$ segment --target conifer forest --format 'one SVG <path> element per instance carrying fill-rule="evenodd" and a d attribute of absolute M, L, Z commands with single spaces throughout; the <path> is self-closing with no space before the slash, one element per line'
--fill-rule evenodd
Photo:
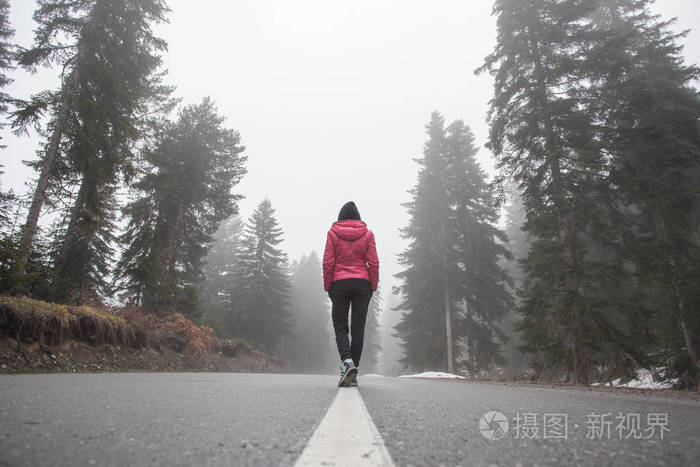
<path fill-rule="evenodd" d="M 699 390 L 700 366 L 700 68 L 685 57 L 683 43 L 690 31 L 678 31 L 674 19 L 654 13 L 652 0 L 492 0 L 493 48 L 470 71 L 490 83 L 486 134 L 476 134 L 477 123 L 438 109 L 423 116 L 424 132 L 410 128 L 412 141 L 424 142 L 401 156 L 400 168 L 411 172 L 412 186 L 375 186 L 377 203 L 388 199 L 406 222 L 384 228 L 367 201 L 357 202 L 364 221 L 376 233 L 381 262 L 379 290 L 372 297 L 366 324 L 362 371 L 389 374 L 436 370 L 477 378 L 524 379 L 586 385 L 633 378 L 642 369 L 679 388 Z M 181 93 L 169 77 L 168 44 L 158 33 L 173 13 L 168 0 L 38 0 L 33 15 L 33 43 L 17 44 L 10 14 L 14 1 L 0 0 L 0 120 L 2 138 L 36 139 L 36 153 L 11 154 L 0 140 L 4 175 L 0 189 L 0 294 L 68 305 L 101 307 L 115 313 L 131 308 L 163 318 L 176 313 L 224 338 L 240 338 L 259 351 L 282 358 L 290 368 L 303 373 L 334 372 L 338 362 L 328 299 L 321 276 L 325 235 L 345 200 L 358 199 L 369 184 L 346 175 L 355 161 L 324 159 L 340 200 L 328 213 L 300 202 L 298 209 L 322 217 L 323 230 L 308 235 L 310 247 L 291 257 L 284 240 L 295 230 L 304 229 L 274 196 L 251 197 L 245 179 L 261 168 L 236 115 L 225 113 L 203 85 L 199 99 Z M 50 69 L 58 86 L 14 96 L 12 82 Z M 24 193 L 6 186 L 16 176 L 7 160 L 20 158 L 31 171 Z M 286 174 L 301 191 L 317 183 L 301 162 Z M 270 133 L 268 138 L 301 149 L 317 135 L 308 128 L 294 138 Z M 361 171 L 383 171 L 389 180 L 399 169 L 383 164 L 379 155 L 376 168 L 362 166 Z M 364 135 L 352 133 L 337 145 L 352 145 Z M 199 37 L 198 47 L 215 47 Z M 278 153 L 279 162 L 295 156 Z M 293 200 L 296 187 L 284 195 Z"/>

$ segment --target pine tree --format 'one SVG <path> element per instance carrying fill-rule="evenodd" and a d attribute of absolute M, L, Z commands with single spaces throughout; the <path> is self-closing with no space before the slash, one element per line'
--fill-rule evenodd
<path fill-rule="evenodd" d="M 325 373 L 335 370 L 336 354 L 332 337 L 329 328 L 330 317 L 329 310 L 328 295 L 324 293 L 321 274 L 321 262 L 316 252 L 312 251 L 308 256 L 302 256 L 298 262 L 292 267 L 290 302 L 291 317 L 290 321 L 293 325 L 293 335 L 283 340 L 280 352 L 292 368 L 301 372 Z"/>
<path fill-rule="evenodd" d="M 399 262 L 405 269 L 395 276 L 403 283 L 397 288 L 404 300 L 398 307 L 406 311 L 395 329 L 402 342 L 404 356 L 401 361 L 407 367 L 417 369 L 447 368 L 454 371 L 452 354 L 454 347 L 451 337 L 451 316 L 445 305 L 451 305 L 445 278 L 457 276 L 455 271 L 444 271 L 441 239 L 445 237 L 443 226 L 449 207 L 443 183 L 446 177 L 446 164 L 443 157 L 445 144 L 444 118 L 435 111 L 426 129 L 428 139 L 424 147 L 423 158 L 417 160 L 421 167 L 416 187 L 409 192 L 413 197 L 412 201 L 406 204 L 410 218 L 408 226 L 402 230 L 402 237 L 410 241 L 410 246 L 399 255 Z"/>
<path fill-rule="evenodd" d="M 203 313 L 201 320 L 204 325 L 211 327 L 216 331 L 217 335 L 228 336 L 228 329 L 225 325 L 226 312 L 230 305 L 231 279 L 237 271 L 236 257 L 240 244 L 243 227 L 243 222 L 238 214 L 234 214 L 223 222 L 214 235 L 214 243 L 208 251 L 203 268 L 205 278 L 201 284 L 199 293 Z"/>
<path fill-rule="evenodd" d="M 289 283 L 288 264 L 286 255 L 278 246 L 282 241 L 283 232 L 274 216 L 274 210 L 269 200 L 265 199 L 257 207 L 246 224 L 237 261 L 239 269 L 234 278 L 231 295 L 232 301 L 229 313 L 229 324 L 232 335 L 244 338 L 257 348 L 267 352 L 276 353 L 282 338 L 292 335 L 290 322 Z"/>
<path fill-rule="evenodd" d="M 610 182 L 615 186 L 630 226 L 625 241 L 628 257 L 634 265 L 640 293 L 654 314 L 637 324 L 647 336 L 645 342 L 656 342 L 661 353 L 655 364 L 669 368 L 667 376 L 683 377 L 687 384 L 697 383 L 700 369 L 700 315 L 696 311 L 700 305 L 697 285 L 700 281 L 700 231 L 697 214 L 700 207 L 700 197 L 697 192 L 697 175 L 700 171 L 700 96 L 692 84 L 700 77 L 700 68 L 683 64 L 682 48 L 677 41 L 688 33 L 674 34 L 669 29 L 670 21 L 663 21 L 649 12 L 650 0 L 604 0 L 596 14 L 594 24 L 599 39 L 593 53 L 601 65 L 589 95 L 599 103 L 597 110 L 601 138 L 611 159 Z"/>
<path fill-rule="evenodd" d="M 499 217 L 491 187 L 486 182 L 486 175 L 476 160 L 477 149 L 474 145 L 474 137 L 470 129 L 459 119 L 447 127 L 446 152 L 448 163 L 447 176 L 448 202 L 452 209 L 452 254 L 458 266 L 456 290 L 460 313 L 459 334 L 465 357 L 462 364 L 469 371 L 486 370 L 494 364 L 503 364 L 500 347 L 505 339 L 499 323 L 513 306 L 512 299 L 508 291 L 511 278 L 499 264 L 500 260 L 512 257 L 504 244 L 507 240 L 505 234 L 495 226 Z"/>
<path fill-rule="evenodd" d="M 591 19 L 599 9 L 595 0 L 573 0 L 561 2 L 498 0 L 493 10 L 498 16 L 498 43 L 481 70 L 490 70 L 495 79 L 495 92 L 489 116 L 491 126 L 489 146 L 497 157 L 501 183 L 514 182 L 522 192 L 527 216 L 524 229 L 531 237 L 531 247 L 524 265 L 525 278 L 521 290 L 522 336 L 527 349 L 534 354 L 534 364 L 539 374 L 546 369 L 556 374 L 563 371 L 569 381 L 587 382 L 596 369 L 607 367 L 611 361 L 626 355 L 628 363 L 645 359 L 635 340 L 634 322 L 644 316 L 634 289 L 620 241 L 626 223 L 608 176 L 611 162 L 596 128 L 596 108 L 588 93 L 592 79 L 590 49 L 598 36 L 591 26 Z"/>
<path fill-rule="evenodd" d="M 497 263 L 500 257 L 508 254 L 507 250 L 496 242 L 505 235 L 492 225 L 497 220 L 497 212 L 483 172 L 475 161 L 476 150 L 471 132 L 461 121 L 455 121 L 446 131 L 443 117 L 434 112 L 427 127 L 428 138 L 424 150 L 424 158 L 417 160 L 421 166 L 416 187 L 411 192 L 413 200 L 406 204 L 410 217 L 409 225 L 401 233 L 411 244 L 400 256 L 400 263 L 406 268 L 397 276 L 403 283 L 398 289 L 404 300 L 397 308 L 407 311 L 395 328 L 403 343 L 405 365 L 417 369 L 445 368 L 454 373 L 453 354 L 465 350 L 463 365 L 483 368 L 499 362 L 499 342 L 503 337 L 497 325 L 510 303 L 510 298 L 505 287 L 509 279 Z"/>
<path fill-rule="evenodd" d="M 13 54 L 14 56 L 15 47 L 11 42 L 14 35 L 14 31 L 11 27 L 9 20 L 9 12 L 10 8 L 8 0 L 0 0 L 0 115 L 6 115 L 8 108 L 8 104 L 11 100 L 10 96 L 3 90 L 14 81 L 8 76 L 8 72 L 12 71 L 15 67 Z M 5 126 L 3 123 L 0 128 Z"/>
<path fill-rule="evenodd" d="M 65 195 L 64 184 L 78 184 L 78 190 L 69 212 L 67 227 L 54 254 L 55 281 L 53 298 L 64 301 L 72 291 L 83 288 L 93 294 L 107 291 L 106 277 L 112 253 L 114 212 L 116 207 L 114 195 L 120 175 L 127 180 L 134 174 L 133 144 L 141 136 L 139 127 L 152 120 L 147 116 L 153 108 L 171 106 L 168 96 L 170 89 L 160 84 L 160 53 L 167 47 L 163 41 L 153 36 L 150 24 L 163 21 L 167 10 L 162 0 L 81 0 L 73 2 L 58 0 L 41 0 L 33 18 L 40 25 L 35 33 L 34 48 L 21 51 L 18 62 L 31 70 L 39 65 L 59 64 L 63 71 L 60 91 L 39 93 L 16 111 L 14 125 L 18 131 L 37 121 L 47 111 L 52 114 L 46 131 L 49 137 L 41 158 L 35 165 L 40 174 L 23 231 L 22 244 L 25 253 L 24 264 L 37 231 L 40 212 L 47 199 L 47 190 Z"/>
<path fill-rule="evenodd" d="M 120 241 L 127 247 L 117 269 L 119 277 L 124 280 L 122 286 L 134 300 L 152 311 L 179 311 L 189 316 L 196 316 L 199 308 L 196 290 L 203 278 L 203 260 L 221 221 L 237 211 L 237 202 L 242 196 L 232 194 L 231 190 L 245 174 L 243 150 L 238 132 L 223 127 L 224 117 L 218 115 L 211 99 L 205 98 L 201 104 L 184 107 L 179 113 L 178 121 L 170 125 L 157 140 L 155 146 L 144 151 L 143 157 L 150 167 L 135 185 L 140 197 L 125 207 L 124 211 L 130 222 Z"/>
<path fill-rule="evenodd" d="M 11 41 L 14 35 L 14 31 L 11 27 L 9 21 L 9 5 L 8 0 L 0 0 L 0 116 L 4 116 L 7 112 L 8 108 L 8 102 L 11 100 L 9 96 L 4 90 L 13 80 L 6 74 L 15 68 L 13 58 L 14 47 Z M 4 192 L 0 187 L 0 232 L 4 231 L 10 220 L 11 212 L 15 199 L 13 192 Z M 4 128 L 5 124 L 0 124 L 0 128 Z M 5 146 L 0 146 L 1 150 Z M 4 166 L 0 163 L 0 168 Z M 3 172 L 0 170 L 0 176 Z"/>
<path fill-rule="evenodd" d="M 30 256 L 22 254 L 20 247 L 19 228 L 18 221 L 22 208 L 22 204 L 17 196 L 11 190 L 6 192 L 0 187 L 0 251 L 0 292 L 5 293 L 36 293 L 41 290 L 49 277 L 45 259 L 45 250 L 43 242 L 36 242 Z M 9 108 L 16 100 L 5 92 L 5 88 L 13 82 L 8 73 L 15 69 L 15 56 L 17 47 L 11 42 L 14 34 L 9 21 L 9 12 L 10 8 L 8 0 L 0 0 L 0 116 L 5 116 L 8 112 Z M 3 120 L 0 128 L 7 127 Z M 2 173 L 3 164 L 0 164 L 0 176 Z M 5 149 L 4 145 L 0 144 L 0 149 Z"/>

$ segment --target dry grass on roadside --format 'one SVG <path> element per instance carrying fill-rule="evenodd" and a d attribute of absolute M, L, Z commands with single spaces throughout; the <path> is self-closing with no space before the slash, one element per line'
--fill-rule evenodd
<path fill-rule="evenodd" d="M 129 346 L 133 343 L 135 334 L 133 330 L 122 317 L 107 313 L 89 306 L 69 306 L 46 302 L 23 297 L 0 296 L 0 334 L 8 336 L 22 342 L 36 342 L 47 345 L 57 345 L 66 340 L 71 339 L 87 343 L 91 345 L 101 345 L 105 344 Z"/>
<path fill-rule="evenodd" d="M 38 343 L 42 345 L 54 347 L 68 341 L 81 342 L 92 346 L 113 345 L 136 349 L 173 350 L 193 362 L 204 361 L 214 352 L 230 358 L 245 356 L 273 362 L 277 365 L 285 366 L 282 361 L 256 351 L 244 339 L 218 339 L 211 328 L 197 325 L 179 313 L 166 314 L 161 317 L 148 313 L 137 307 L 127 307 L 111 312 L 105 309 L 88 306 L 69 306 L 21 297 L 0 296 L 0 336 L 5 336 L 26 344 Z"/>

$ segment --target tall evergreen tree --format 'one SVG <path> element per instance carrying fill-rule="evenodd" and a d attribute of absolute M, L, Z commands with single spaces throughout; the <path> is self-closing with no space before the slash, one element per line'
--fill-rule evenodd
<path fill-rule="evenodd" d="M 59 92 L 41 92 L 15 112 L 15 127 L 20 129 L 37 120 L 46 110 L 52 114 L 47 130 L 48 140 L 41 158 L 35 165 L 40 174 L 23 231 L 22 244 L 25 251 L 24 263 L 37 231 L 39 215 L 51 189 L 61 189 L 65 183 L 78 183 L 77 194 L 68 213 L 67 228 L 54 255 L 55 282 L 53 299 L 65 300 L 72 290 L 84 288 L 94 293 L 107 291 L 106 276 L 111 258 L 112 226 L 116 205 L 114 193 L 121 174 L 128 180 L 134 173 L 133 143 L 140 137 L 139 125 L 151 119 L 145 117 L 153 106 L 169 106 L 169 88 L 160 85 L 160 54 L 167 46 L 152 34 L 151 24 L 163 21 L 168 10 L 162 0 L 80 0 L 73 2 L 58 0 L 41 0 L 33 18 L 39 25 L 35 33 L 35 45 L 19 54 L 19 64 L 31 69 L 39 65 L 58 63 L 62 68 L 62 84 Z"/>
<path fill-rule="evenodd" d="M 406 204 L 410 218 L 408 226 L 402 230 L 402 237 L 410 241 L 410 245 L 399 257 L 399 263 L 406 268 L 395 276 L 403 282 L 398 289 L 404 300 L 398 307 L 407 311 L 395 328 L 401 340 L 404 353 L 402 363 L 409 368 L 424 369 L 444 368 L 454 371 L 451 310 L 444 308 L 451 306 L 447 278 L 456 276 L 456 271 L 443 271 L 446 265 L 442 260 L 442 240 L 445 236 L 443 226 L 449 207 L 443 183 L 446 177 L 446 163 L 443 156 L 445 144 L 444 118 L 435 111 L 426 129 L 428 139 L 425 144 L 422 158 L 417 160 L 421 167 L 419 172 L 417 185 L 409 192 L 413 197 L 412 201 Z"/>
<path fill-rule="evenodd" d="M 601 36 L 592 25 L 592 20 L 600 11 L 598 0 L 571 0 L 560 2 L 544 0 L 498 0 L 493 9 L 498 16 L 498 39 L 496 47 L 480 71 L 490 70 L 495 79 L 495 92 L 489 116 L 491 125 L 489 145 L 497 157 L 502 183 L 512 180 L 522 192 L 527 216 L 525 228 L 531 239 L 531 248 L 524 264 L 525 278 L 521 290 L 522 333 L 526 348 L 534 354 L 534 366 L 540 371 L 564 372 L 569 381 L 587 382 L 596 370 L 609 367 L 611 361 L 623 361 L 623 368 L 645 360 L 645 355 L 637 343 L 643 333 L 636 324 L 648 320 L 633 285 L 634 281 L 626 262 L 622 239 L 627 223 L 613 184 L 609 181 L 612 159 L 598 130 L 598 114 L 595 100 L 590 98 L 590 86 L 600 72 L 598 57 L 590 53 Z"/>
<path fill-rule="evenodd" d="M 697 176 L 700 172 L 700 96 L 693 85 L 700 76 L 700 68 L 684 64 L 678 39 L 688 33 L 674 34 L 669 29 L 670 21 L 663 21 L 649 12 L 650 0 L 602 0 L 592 23 L 600 38 L 591 53 L 601 65 L 590 86 L 589 97 L 597 103 L 597 116 L 600 123 L 600 136 L 611 159 L 610 181 L 617 189 L 621 204 L 625 205 L 627 221 L 630 225 L 625 238 L 626 251 L 635 268 L 641 294 L 654 313 L 650 322 L 644 323 L 661 351 L 657 364 L 673 370 L 669 376 L 683 376 L 697 383 L 700 369 L 700 296 L 697 285 L 700 281 L 700 239 L 697 213 L 700 208 L 700 196 L 697 190 Z"/>
<path fill-rule="evenodd" d="M 221 336 L 228 335 L 229 331 L 225 324 L 225 318 L 230 305 L 230 283 L 237 270 L 236 260 L 243 228 L 243 221 L 237 213 L 224 221 L 214 235 L 214 243 L 208 251 L 203 268 L 205 278 L 201 284 L 199 293 L 203 312 L 201 320 L 204 325 L 211 327 Z"/>
<path fill-rule="evenodd" d="M 14 81 L 8 76 L 8 72 L 12 71 L 15 67 L 13 58 L 15 47 L 11 41 L 14 35 L 14 31 L 10 25 L 9 16 L 10 8 L 8 0 L 0 0 L 0 115 L 6 115 L 8 108 L 8 104 L 11 100 L 10 96 L 3 90 Z M 4 127 L 3 123 L 0 127 Z"/>
<path fill-rule="evenodd" d="M 221 221 L 237 211 L 237 202 L 242 196 L 232 194 L 232 189 L 241 179 L 245 171 L 239 132 L 223 127 L 224 117 L 218 115 L 211 99 L 205 98 L 201 104 L 184 107 L 179 113 L 178 121 L 168 126 L 158 139 L 154 147 L 146 149 L 143 156 L 150 167 L 135 186 L 141 196 L 123 209 L 130 221 L 126 231 L 121 240 L 127 247 L 118 268 L 118 275 L 125 280 L 123 286 L 135 300 L 146 308 L 156 310 L 180 311 L 190 316 L 196 315 L 199 308 L 196 290 L 203 278 L 203 259 L 213 241 L 213 236 Z"/>
<path fill-rule="evenodd" d="M 43 241 L 34 243 L 31 254 L 23 253 L 20 247 L 20 238 L 18 221 L 22 211 L 22 204 L 18 198 L 11 190 L 7 192 L 0 187 L 0 233 L 2 237 L 0 248 L 0 290 L 4 293 L 30 293 L 42 295 L 46 288 L 49 276 L 49 270 L 47 266 L 47 252 Z M 14 31 L 11 27 L 9 19 L 10 6 L 8 0 L 0 0 L 0 116 L 4 116 L 8 113 L 10 106 L 18 101 L 5 93 L 5 88 L 13 82 L 8 73 L 15 69 L 17 48 L 12 42 Z M 0 128 L 5 128 L 6 124 L 2 121 Z M 0 149 L 4 149 L 4 145 L 0 144 Z M 0 170 L 4 165 L 0 164 Z"/>
<path fill-rule="evenodd" d="M 244 338 L 257 348 L 264 351 L 276 353 L 282 338 L 292 335 L 290 319 L 289 300 L 289 277 L 287 256 L 279 247 L 283 233 L 274 216 L 274 210 L 269 199 L 265 199 L 257 207 L 246 224 L 237 261 L 239 270 L 233 279 L 229 320 L 232 335 Z"/>
<path fill-rule="evenodd" d="M 454 354 L 465 348 L 466 365 L 485 367 L 500 361 L 498 341 L 503 337 L 497 324 L 511 301 L 506 289 L 508 276 L 497 264 L 499 258 L 509 253 L 497 240 L 506 238 L 493 224 L 497 218 L 497 212 L 483 174 L 476 161 L 471 131 L 460 121 L 455 121 L 446 131 L 443 117 L 434 112 L 427 127 L 428 139 L 425 145 L 423 158 L 417 161 L 421 166 L 416 187 L 410 192 L 414 199 L 406 204 L 410 217 L 409 225 L 403 230 L 403 237 L 410 240 L 410 246 L 400 255 L 400 262 L 406 268 L 396 276 L 403 282 L 398 289 L 404 300 L 397 308 L 407 311 L 395 328 L 403 343 L 405 365 L 418 369 L 444 368 L 454 373 Z"/>
<path fill-rule="evenodd" d="M 491 188 L 486 182 L 486 175 L 476 160 L 477 151 L 471 130 L 459 119 L 447 128 L 446 143 L 448 202 L 452 210 L 451 215 L 454 233 L 451 241 L 454 245 L 451 249 L 458 268 L 456 287 L 458 306 L 460 311 L 459 330 L 464 366 L 471 371 L 487 369 L 494 363 L 502 364 L 501 347 L 505 337 L 500 328 L 500 322 L 513 305 L 508 289 L 510 278 L 499 262 L 512 256 L 504 245 L 507 240 L 505 234 L 495 226 L 498 221 L 499 214 Z"/>
<path fill-rule="evenodd" d="M 14 46 L 11 42 L 15 31 L 11 28 L 9 20 L 9 4 L 8 0 L 0 0 L 0 116 L 4 116 L 8 109 L 8 102 L 11 100 L 9 96 L 4 90 L 13 80 L 6 74 L 14 68 L 14 62 L 13 58 Z M 5 192 L 0 188 L 0 232 L 4 231 L 10 220 L 12 206 L 14 201 L 14 195 L 10 192 Z M 0 124 L 0 128 L 4 128 L 5 124 Z M 0 169 L 4 166 L 0 163 Z M 0 149 L 5 146 L 0 145 Z M 0 174 L 4 173 L 0 170 Z"/>
<path fill-rule="evenodd" d="M 283 340 L 281 352 L 292 368 L 302 372 L 326 373 L 335 370 L 337 357 L 329 327 L 330 319 L 328 297 L 323 290 L 322 278 L 319 272 L 321 268 L 321 262 L 316 252 L 312 251 L 308 256 L 304 256 L 292 267 L 290 300 L 291 320 L 294 335 Z"/>

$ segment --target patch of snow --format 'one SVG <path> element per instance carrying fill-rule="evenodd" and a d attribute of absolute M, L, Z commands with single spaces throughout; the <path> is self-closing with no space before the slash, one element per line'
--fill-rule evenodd
<path fill-rule="evenodd" d="M 666 389 L 671 388 L 676 381 L 675 379 L 663 382 L 655 381 L 651 372 L 646 369 L 639 369 L 636 373 L 636 378 L 627 382 L 627 383 L 622 384 L 619 378 L 614 380 L 610 383 L 604 383 L 602 386 L 623 387 L 643 389 Z M 601 384 L 602 383 L 594 383 L 590 386 L 601 386 Z"/>
<path fill-rule="evenodd" d="M 431 371 L 421 373 L 409 375 L 402 375 L 399 377 L 408 378 L 431 378 L 452 379 L 465 379 L 465 377 L 458 375 L 443 372 Z"/>

